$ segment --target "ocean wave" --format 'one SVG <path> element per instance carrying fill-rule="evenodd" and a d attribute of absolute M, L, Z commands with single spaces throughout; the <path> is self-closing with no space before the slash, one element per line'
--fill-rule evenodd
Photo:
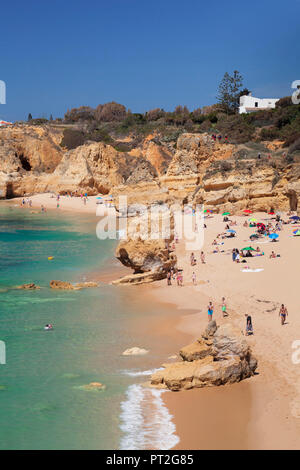
<path fill-rule="evenodd" d="M 126 400 L 121 403 L 121 416 L 120 414 L 121 423 L 120 427 L 123 433 L 120 444 L 120 450 L 136 450 L 151 449 L 168 450 L 172 448 L 179 442 L 179 437 L 175 434 L 176 428 L 172 420 L 172 416 L 162 400 L 162 395 L 166 390 L 149 389 L 138 384 L 135 384 L 128 387 L 126 394 Z"/>
<path fill-rule="evenodd" d="M 121 372 L 125 375 L 126 375 L 134 377 L 143 376 L 149 376 L 157 372 L 158 371 L 163 370 L 163 368 L 155 368 L 157 369 L 152 369 L 144 371 L 139 371 L 125 370 Z"/>

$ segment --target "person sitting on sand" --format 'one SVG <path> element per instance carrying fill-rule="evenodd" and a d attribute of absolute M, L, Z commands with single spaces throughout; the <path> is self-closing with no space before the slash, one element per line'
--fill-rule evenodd
<path fill-rule="evenodd" d="M 282 304 L 280 309 L 279 311 L 279 315 L 281 318 L 281 325 L 284 325 L 285 323 L 286 317 L 288 316 L 288 312 L 286 307 Z"/>
<path fill-rule="evenodd" d="M 276 255 L 274 251 L 272 251 L 269 258 L 271 259 L 272 258 L 276 258 Z"/>
<path fill-rule="evenodd" d="M 191 266 L 194 266 L 196 264 L 196 260 L 193 251 L 190 256 L 190 260 Z"/>
<path fill-rule="evenodd" d="M 213 307 L 214 309 L 212 302 L 210 301 L 207 308 L 208 308 L 208 320 L 209 322 L 212 321 L 213 311 Z"/>
<path fill-rule="evenodd" d="M 245 314 L 246 320 L 246 327 L 245 334 L 246 336 L 254 334 L 253 333 L 252 319 L 250 315 Z"/>
<path fill-rule="evenodd" d="M 243 224 L 244 227 L 248 227 L 248 223 L 246 220 Z"/>
<path fill-rule="evenodd" d="M 259 247 L 257 247 L 256 250 L 256 252 L 260 252 L 261 251 Z"/>
<path fill-rule="evenodd" d="M 223 317 L 227 317 L 228 316 L 226 303 L 225 301 L 225 297 L 222 297 L 222 311 Z"/>
<path fill-rule="evenodd" d="M 213 251 L 213 253 L 219 253 L 219 249 L 217 245 L 216 247 Z"/>
<path fill-rule="evenodd" d="M 215 238 L 214 241 L 213 240 L 212 245 L 217 245 L 217 242 Z"/>

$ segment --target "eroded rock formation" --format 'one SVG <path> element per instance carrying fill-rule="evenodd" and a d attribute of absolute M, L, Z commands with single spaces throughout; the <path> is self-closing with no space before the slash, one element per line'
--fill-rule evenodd
<path fill-rule="evenodd" d="M 183 360 L 182 361 L 163 365 L 164 369 L 159 371 L 152 375 L 151 380 L 151 385 L 161 388 L 167 388 L 173 391 L 185 390 L 193 388 L 199 388 L 207 386 L 215 386 L 228 384 L 240 381 L 253 375 L 257 367 L 257 361 L 252 355 L 251 349 L 240 331 L 229 325 L 223 325 L 217 328 L 214 321 L 209 324 L 209 328 L 198 341 L 181 349 L 180 354 Z"/>

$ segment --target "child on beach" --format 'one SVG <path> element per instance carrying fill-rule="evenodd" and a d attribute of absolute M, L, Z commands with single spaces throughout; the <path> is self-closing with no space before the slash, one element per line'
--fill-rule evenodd
<path fill-rule="evenodd" d="M 225 301 L 225 297 L 222 297 L 222 311 L 223 317 L 227 317 L 228 315 L 227 310 L 227 306 Z"/>

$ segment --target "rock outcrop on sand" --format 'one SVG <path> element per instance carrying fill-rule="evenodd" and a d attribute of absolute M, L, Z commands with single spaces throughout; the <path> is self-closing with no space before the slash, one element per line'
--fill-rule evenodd
<path fill-rule="evenodd" d="M 94 282 L 84 282 L 73 284 L 69 282 L 65 281 L 56 280 L 52 280 L 51 282 L 50 280 L 50 288 L 60 290 L 79 290 L 83 288 L 89 288 L 98 287 L 98 283 Z"/>
<path fill-rule="evenodd" d="M 229 384 L 238 382 L 253 375 L 257 367 L 257 361 L 252 355 L 251 349 L 240 331 L 228 324 L 217 327 L 214 321 L 209 324 L 208 328 L 199 340 L 181 349 L 180 354 L 183 360 L 182 361 L 163 365 L 164 369 L 159 371 L 152 375 L 151 380 L 151 385 L 161 388 L 167 388 L 173 391 L 186 390 L 193 388 L 199 388 L 207 386 L 215 386 Z"/>
<path fill-rule="evenodd" d="M 139 216 L 127 219 L 127 240 L 120 241 L 115 254 L 122 264 L 129 268 L 133 269 L 134 273 L 114 282 L 114 284 L 136 284 L 150 282 L 165 278 L 167 273 L 176 263 L 176 256 L 170 249 L 170 243 L 174 238 L 174 221 L 173 216 L 163 209 L 157 213 L 157 223 L 151 223 L 149 212 L 145 211 L 142 215 L 143 219 Z M 165 230 L 161 229 L 164 225 Z"/>

